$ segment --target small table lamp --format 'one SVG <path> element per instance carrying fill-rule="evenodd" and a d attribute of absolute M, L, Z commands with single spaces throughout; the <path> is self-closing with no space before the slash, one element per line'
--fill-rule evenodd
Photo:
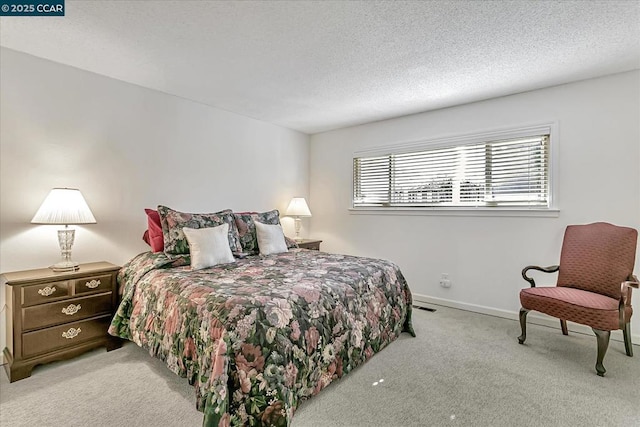
<path fill-rule="evenodd" d="M 286 211 L 285 215 L 295 217 L 295 240 L 299 241 L 303 240 L 299 237 L 299 235 L 301 224 L 301 217 L 311 217 L 312 215 L 307 204 L 305 199 L 301 197 L 297 197 L 292 199 Z"/>
<path fill-rule="evenodd" d="M 67 228 L 71 224 L 87 224 L 96 223 L 96 220 L 81 193 L 78 189 L 64 188 L 54 188 L 47 196 L 31 221 L 34 224 L 52 224 L 65 225 L 65 229 L 58 231 L 58 239 L 61 251 L 62 261 L 50 267 L 54 271 L 74 271 L 79 268 L 79 264 L 71 260 L 71 250 L 74 240 L 76 230 Z"/>

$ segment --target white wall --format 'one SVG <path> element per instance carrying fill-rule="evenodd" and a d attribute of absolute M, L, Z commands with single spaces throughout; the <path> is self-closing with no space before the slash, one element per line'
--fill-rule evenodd
<path fill-rule="evenodd" d="M 416 298 L 514 318 L 520 306 L 518 296 L 520 288 L 528 286 L 519 273 L 525 265 L 552 265 L 558 262 L 563 232 L 566 225 L 604 221 L 640 229 L 640 72 L 636 71 L 496 99 L 313 135 L 311 139 L 310 207 L 313 214 L 311 235 L 323 239 L 323 250 L 391 259 L 400 266 Z M 558 190 L 560 214 L 554 218 L 516 217 L 363 215 L 350 213 L 353 152 L 383 145 L 556 121 L 559 129 Z M 448 290 L 439 286 L 440 273 L 449 273 L 453 284 Z M 639 345 L 640 315 L 635 315 L 632 324 L 632 331 Z M 537 280 L 541 284 L 554 284 L 556 275 L 548 275 Z M 640 292 L 636 291 L 633 300 L 636 308 L 640 307 Z M 636 274 L 640 274 L 640 263 L 636 262 Z"/>
<path fill-rule="evenodd" d="M 52 187 L 77 187 L 82 191 L 97 220 L 97 224 L 77 227 L 73 258 L 78 262 L 107 261 L 120 265 L 149 247 L 140 239 L 147 223 L 143 209 L 161 204 L 188 212 L 211 212 L 227 208 L 237 210 L 285 210 L 292 196 L 308 196 L 309 136 L 301 133 L 17 52 L 2 47 L 0 54 L 0 266 L 1 272 L 47 267 L 60 259 L 56 230 L 58 226 L 38 226 L 30 224 L 31 219 Z M 286 233 L 293 236 L 293 221 L 283 220 Z M 5 291 L 1 288 L 0 307 L 4 306 Z M 0 333 L 5 333 L 3 312 Z M 0 348 L 4 348 L 4 336 L 0 336 Z"/>

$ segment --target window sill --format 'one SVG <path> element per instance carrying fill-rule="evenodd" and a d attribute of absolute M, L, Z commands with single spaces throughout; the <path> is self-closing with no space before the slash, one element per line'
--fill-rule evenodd
<path fill-rule="evenodd" d="M 506 208 L 493 208 L 483 207 L 471 208 L 449 207 L 437 207 L 404 208 L 396 207 L 392 208 L 378 207 L 350 208 L 348 213 L 358 215 L 386 215 L 409 216 L 468 216 L 491 217 L 559 217 L 560 210 L 553 208 L 549 209 Z"/>

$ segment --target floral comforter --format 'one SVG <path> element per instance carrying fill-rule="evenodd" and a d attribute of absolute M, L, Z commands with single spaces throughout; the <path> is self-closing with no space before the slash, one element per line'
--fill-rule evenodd
<path fill-rule="evenodd" d="M 204 426 L 255 425 L 288 426 L 297 405 L 366 361 L 405 331 L 414 335 L 411 323 L 411 293 L 399 268 L 389 261 L 332 254 L 298 249 L 277 255 L 248 257 L 234 263 L 191 272 L 188 257 L 169 259 L 164 254 L 147 252 L 137 256 L 121 269 L 118 277 L 123 298 L 109 329 L 110 334 L 131 340 L 165 362 L 172 371 L 188 380 L 196 389 L 197 409 L 204 412 Z"/>

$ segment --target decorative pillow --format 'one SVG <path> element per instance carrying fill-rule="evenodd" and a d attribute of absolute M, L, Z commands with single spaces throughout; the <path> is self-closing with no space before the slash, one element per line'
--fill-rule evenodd
<path fill-rule="evenodd" d="M 229 225 L 228 234 L 229 246 L 232 252 L 241 252 L 242 250 L 234 217 L 231 210 L 225 210 L 214 213 L 184 213 L 173 210 L 165 206 L 159 205 L 158 210 L 161 219 L 164 242 L 164 252 L 168 255 L 172 255 L 185 254 L 189 253 L 189 246 L 185 235 L 182 229 L 185 227 L 197 229 L 202 228 L 209 228 L 221 225 L 225 223 Z"/>
<path fill-rule="evenodd" d="M 256 233 L 260 255 L 267 255 L 287 252 L 287 245 L 285 241 L 285 237 L 281 225 L 270 225 L 255 221 Z"/>
<path fill-rule="evenodd" d="M 293 239 L 289 238 L 290 237 L 285 236 L 285 240 L 288 249 L 295 248 L 299 248 L 299 246 L 297 242 Z"/>
<path fill-rule="evenodd" d="M 195 229 L 183 226 L 182 230 L 186 237 L 190 248 L 191 268 L 197 270 L 217 265 L 235 262 L 235 259 L 230 249 L 228 236 L 229 224 L 225 223 L 217 227 Z"/>
<path fill-rule="evenodd" d="M 147 214 L 148 224 L 148 229 L 145 233 L 143 237 L 144 241 L 151 246 L 153 252 L 160 252 L 164 250 L 164 241 L 160 217 L 157 211 L 152 209 L 145 209 L 145 213 Z"/>
<path fill-rule="evenodd" d="M 270 225 L 280 225 L 278 209 L 270 211 L 261 213 L 249 212 L 234 213 L 235 221 L 238 230 L 242 251 L 250 255 L 255 255 L 259 253 L 259 249 L 256 234 L 255 221 Z"/>

